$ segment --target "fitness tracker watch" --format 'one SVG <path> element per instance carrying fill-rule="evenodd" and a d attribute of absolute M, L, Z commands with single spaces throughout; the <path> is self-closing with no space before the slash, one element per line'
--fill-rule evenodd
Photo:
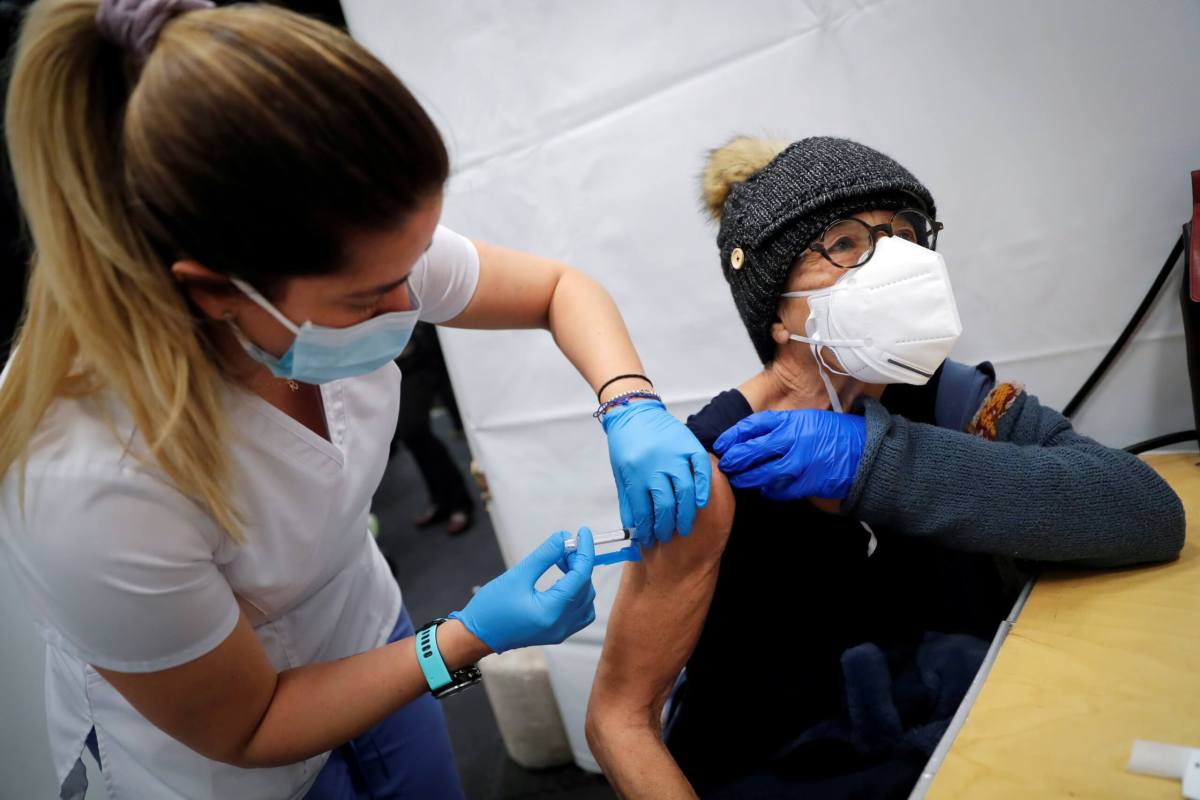
<path fill-rule="evenodd" d="M 473 665 L 457 670 L 452 673 L 448 670 L 438 649 L 436 633 L 437 626 L 449 620 L 445 618 L 438 618 L 422 626 L 416 633 L 416 651 L 419 663 L 434 698 L 440 699 L 458 693 L 481 681 L 481 673 L 477 666 Z"/>

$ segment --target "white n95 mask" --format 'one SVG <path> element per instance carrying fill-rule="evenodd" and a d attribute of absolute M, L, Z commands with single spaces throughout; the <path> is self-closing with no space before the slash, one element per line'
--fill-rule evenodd
<path fill-rule="evenodd" d="M 934 375 L 963 331 L 944 259 L 936 252 L 896 236 L 886 236 L 877 242 L 872 257 L 864 266 L 853 268 L 826 289 L 786 292 L 783 297 L 807 297 L 810 310 L 804 335 L 790 334 L 791 339 L 810 344 L 835 410 L 841 411 L 840 403 L 825 370 L 846 375 L 867 383 L 924 385 Z M 832 350 L 844 371 L 833 370 L 821 355 L 823 346 Z"/>

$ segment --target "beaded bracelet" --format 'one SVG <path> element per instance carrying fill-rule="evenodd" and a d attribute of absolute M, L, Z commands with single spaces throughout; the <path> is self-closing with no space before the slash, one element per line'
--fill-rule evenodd
<path fill-rule="evenodd" d="M 646 399 L 662 401 L 660 396 L 651 390 L 641 389 L 617 395 L 600 404 L 597 410 L 593 413 L 593 417 L 599 421 L 609 411 L 618 406 L 623 406 L 628 404 L 635 399 Z"/>

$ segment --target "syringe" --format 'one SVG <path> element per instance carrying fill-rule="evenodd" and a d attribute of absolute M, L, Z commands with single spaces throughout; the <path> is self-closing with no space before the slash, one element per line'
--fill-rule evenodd
<path fill-rule="evenodd" d="M 624 528 L 593 534 L 593 541 L 596 546 L 621 542 L 630 540 L 632 537 L 632 529 Z M 577 547 L 577 538 L 573 536 L 568 538 L 564 542 L 564 549 L 567 551 L 574 551 Z"/>

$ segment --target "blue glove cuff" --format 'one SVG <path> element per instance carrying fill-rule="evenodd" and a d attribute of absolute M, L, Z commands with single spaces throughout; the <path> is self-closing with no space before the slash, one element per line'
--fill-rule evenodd
<path fill-rule="evenodd" d="M 656 408 L 666 411 L 666 406 L 657 395 L 651 396 L 631 394 L 630 396 L 619 396 L 608 401 L 612 406 L 602 412 L 599 408 L 594 415 L 600 422 L 606 433 L 608 433 L 610 425 L 619 419 L 632 413 L 639 408 Z M 631 397 L 641 397 L 646 398 L 631 403 Z M 622 397 L 626 398 L 622 402 L 614 403 L 614 401 Z"/>
<path fill-rule="evenodd" d="M 600 403 L 600 407 L 591 413 L 606 431 L 608 418 L 614 414 L 614 410 L 624 407 L 628 409 L 630 402 L 640 399 L 644 402 L 654 402 L 666 408 L 662 403 L 662 398 L 648 389 L 639 389 L 635 391 L 627 392 L 622 395 L 618 395 Z"/>

